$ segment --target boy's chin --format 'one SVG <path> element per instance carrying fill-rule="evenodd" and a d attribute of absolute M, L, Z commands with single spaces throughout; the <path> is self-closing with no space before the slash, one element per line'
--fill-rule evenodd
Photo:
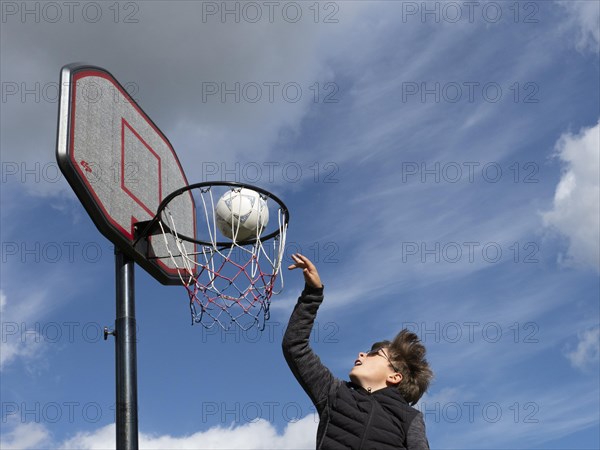
<path fill-rule="evenodd" d="M 360 379 L 358 378 L 354 372 L 354 369 L 352 369 L 349 374 L 349 377 L 350 379 L 354 384 L 361 385 Z"/>

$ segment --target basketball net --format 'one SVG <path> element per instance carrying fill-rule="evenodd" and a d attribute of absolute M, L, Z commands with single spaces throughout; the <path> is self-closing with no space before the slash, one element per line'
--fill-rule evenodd
<path fill-rule="evenodd" d="M 245 331 L 256 324 L 262 331 L 268 318 L 271 296 L 280 292 L 283 288 L 283 278 L 280 274 L 280 287 L 276 292 L 274 288 L 284 254 L 287 225 L 281 208 L 277 207 L 278 232 L 275 237 L 264 242 L 258 233 L 246 244 L 236 241 L 239 229 L 232 229 L 233 240 L 226 245 L 217 241 L 217 227 L 213 194 L 210 186 L 199 189 L 209 240 L 203 244 L 194 243 L 191 253 L 189 243 L 178 234 L 175 220 L 168 207 L 163 210 L 159 224 L 165 243 L 169 257 L 178 269 L 180 279 L 189 294 L 192 324 L 198 323 L 209 329 L 217 325 L 227 331 L 234 323 Z M 260 195 L 268 203 L 270 198 Z"/>

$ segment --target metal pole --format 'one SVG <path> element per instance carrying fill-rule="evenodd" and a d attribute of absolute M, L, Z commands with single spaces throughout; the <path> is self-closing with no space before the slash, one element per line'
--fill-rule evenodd
<path fill-rule="evenodd" d="M 116 449 L 121 450 L 138 450 L 137 387 L 136 323 L 135 316 L 134 281 L 134 263 L 132 259 L 115 248 L 116 284 L 116 311 L 115 334 L 116 390 Z"/>

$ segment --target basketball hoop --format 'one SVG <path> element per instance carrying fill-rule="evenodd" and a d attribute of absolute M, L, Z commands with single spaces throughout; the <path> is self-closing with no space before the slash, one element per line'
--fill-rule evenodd
<path fill-rule="evenodd" d="M 218 325 L 227 331 L 234 323 L 245 331 L 256 324 L 262 331 L 268 318 L 271 296 L 280 292 L 283 287 L 283 278 L 280 274 L 289 217 L 288 209 L 281 200 L 266 190 L 243 183 L 221 181 L 198 183 L 183 187 L 168 195 L 160 204 L 154 219 L 136 224 L 137 236 L 136 245 L 142 239 L 164 239 L 165 255 L 148 255 L 148 258 L 167 259 L 177 268 L 181 282 L 189 294 L 192 323 L 199 323 L 208 328 Z M 216 208 L 218 200 L 228 193 L 238 193 L 246 188 L 259 196 L 261 212 L 270 218 L 272 225 L 258 228 L 253 235 L 238 241 L 236 237 L 241 236 L 238 223 L 231 231 L 232 239 L 227 239 L 219 229 Z M 195 219 L 196 237 L 188 236 L 179 232 L 175 217 L 171 212 L 186 192 L 191 193 L 197 206 L 197 214 Z M 278 274 L 280 279 L 280 290 L 274 290 Z"/>

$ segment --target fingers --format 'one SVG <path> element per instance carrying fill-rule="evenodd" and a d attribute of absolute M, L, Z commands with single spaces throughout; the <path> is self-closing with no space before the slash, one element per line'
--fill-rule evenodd
<path fill-rule="evenodd" d="M 290 255 L 295 264 L 288 266 L 288 270 L 292 270 L 298 268 L 302 268 L 305 273 L 315 270 L 314 264 L 306 257 L 300 253 Z"/>
<path fill-rule="evenodd" d="M 290 255 L 295 264 L 288 266 L 288 270 L 291 270 L 299 268 L 302 269 L 305 280 L 308 285 L 315 287 L 321 287 L 322 285 L 316 268 L 312 262 L 306 257 L 300 253 Z"/>
<path fill-rule="evenodd" d="M 316 273 L 316 268 L 312 262 L 306 257 L 299 253 L 291 255 L 292 260 L 293 258 L 294 263 L 287 268 L 291 270 L 297 268 L 301 268 L 305 274 L 309 274 Z"/>
<path fill-rule="evenodd" d="M 300 262 L 304 264 L 307 269 L 311 270 L 314 268 L 314 264 L 306 257 L 303 255 L 299 253 L 293 255 L 292 256 L 296 262 Z"/>
<path fill-rule="evenodd" d="M 292 270 L 298 268 L 305 268 L 305 266 L 303 262 L 298 256 L 300 254 L 292 254 L 291 257 L 295 264 L 288 266 L 288 270 Z"/>

